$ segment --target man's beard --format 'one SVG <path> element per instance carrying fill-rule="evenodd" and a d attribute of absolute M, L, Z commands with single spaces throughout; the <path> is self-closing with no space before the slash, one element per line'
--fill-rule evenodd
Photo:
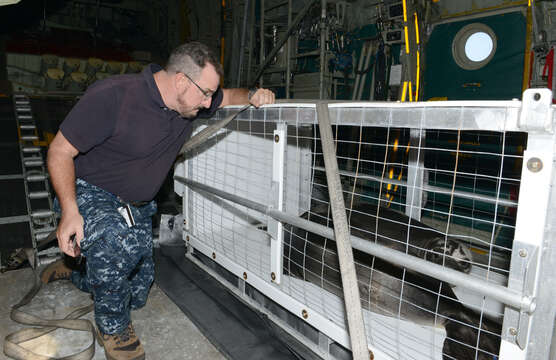
<path fill-rule="evenodd" d="M 180 115 L 185 118 L 193 118 L 197 116 L 199 110 L 200 110 L 199 108 L 195 108 L 195 109 L 190 110 L 186 112 L 180 112 Z"/>
<path fill-rule="evenodd" d="M 187 118 L 191 118 L 195 117 L 202 108 L 199 103 L 199 105 L 195 107 L 191 108 L 190 108 L 186 105 L 185 101 L 183 101 L 181 96 L 178 96 L 177 100 L 179 108 L 178 111 L 182 117 Z M 185 108 L 187 110 L 181 110 Z"/>

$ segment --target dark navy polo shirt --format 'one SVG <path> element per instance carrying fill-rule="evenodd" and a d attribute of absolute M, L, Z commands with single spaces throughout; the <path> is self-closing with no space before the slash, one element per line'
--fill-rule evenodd
<path fill-rule="evenodd" d="M 61 124 L 60 129 L 64 136 L 80 153 L 75 159 L 75 169 L 77 177 L 119 196 L 126 201 L 147 201 L 152 200 L 160 188 L 182 145 L 191 136 L 193 119 L 183 118 L 175 111 L 166 108 L 152 75 L 163 68 L 151 63 L 141 74 L 118 75 L 93 83 Z M 222 103 L 223 94 L 220 88 L 213 96 L 211 107 L 199 112 L 198 117 L 211 116 Z"/>

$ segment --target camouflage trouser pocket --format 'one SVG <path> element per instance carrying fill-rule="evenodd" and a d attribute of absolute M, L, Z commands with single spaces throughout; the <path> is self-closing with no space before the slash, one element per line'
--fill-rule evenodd
<path fill-rule="evenodd" d="M 105 191 L 78 178 L 76 184 L 76 199 L 79 211 L 84 220 L 84 237 L 81 243 L 81 249 L 86 257 L 86 250 L 90 248 L 97 240 L 104 237 L 111 238 L 121 238 L 125 249 L 131 250 L 138 246 L 132 239 L 128 240 L 127 232 L 131 230 L 137 233 L 139 238 L 146 237 L 142 243 L 152 243 L 151 238 L 151 216 L 156 213 L 156 204 L 153 200 L 148 204 L 140 208 L 131 207 L 136 224 L 131 229 L 117 209 L 123 205 L 116 196 Z M 59 204 L 56 198 L 55 203 L 55 211 L 60 211 Z"/>

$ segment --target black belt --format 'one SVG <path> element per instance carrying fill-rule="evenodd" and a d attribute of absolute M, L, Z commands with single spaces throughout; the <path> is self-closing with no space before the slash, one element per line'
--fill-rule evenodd
<path fill-rule="evenodd" d="M 118 200 L 123 204 L 127 204 L 138 208 L 146 205 L 150 203 L 150 201 L 126 201 L 121 198 L 118 195 Z"/>
<path fill-rule="evenodd" d="M 150 201 L 137 201 L 135 202 L 128 202 L 128 204 L 133 206 L 136 207 L 141 207 L 146 205 L 150 203 Z"/>

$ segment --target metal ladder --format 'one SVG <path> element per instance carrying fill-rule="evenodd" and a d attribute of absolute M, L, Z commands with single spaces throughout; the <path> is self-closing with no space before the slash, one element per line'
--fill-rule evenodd
<path fill-rule="evenodd" d="M 38 265 L 52 261 L 59 252 L 58 247 L 50 248 L 39 252 L 38 245 L 43 240 L 47 238 L 50 233 L 56 229 L 57 225 L 57 220 L 55 212 L 53 210 L 53 205 L 45 162 L 43 158 L 41 147 L 36 145 L 39 139 L 36 125 L 32 113 L 30 101 L 27 95 L 21 94 L 15 94 L 13 99 L 19 138 L 20 152 L 26 197 L 26 201 L 29 217 L 29 221 L 32 243 Z"/>

